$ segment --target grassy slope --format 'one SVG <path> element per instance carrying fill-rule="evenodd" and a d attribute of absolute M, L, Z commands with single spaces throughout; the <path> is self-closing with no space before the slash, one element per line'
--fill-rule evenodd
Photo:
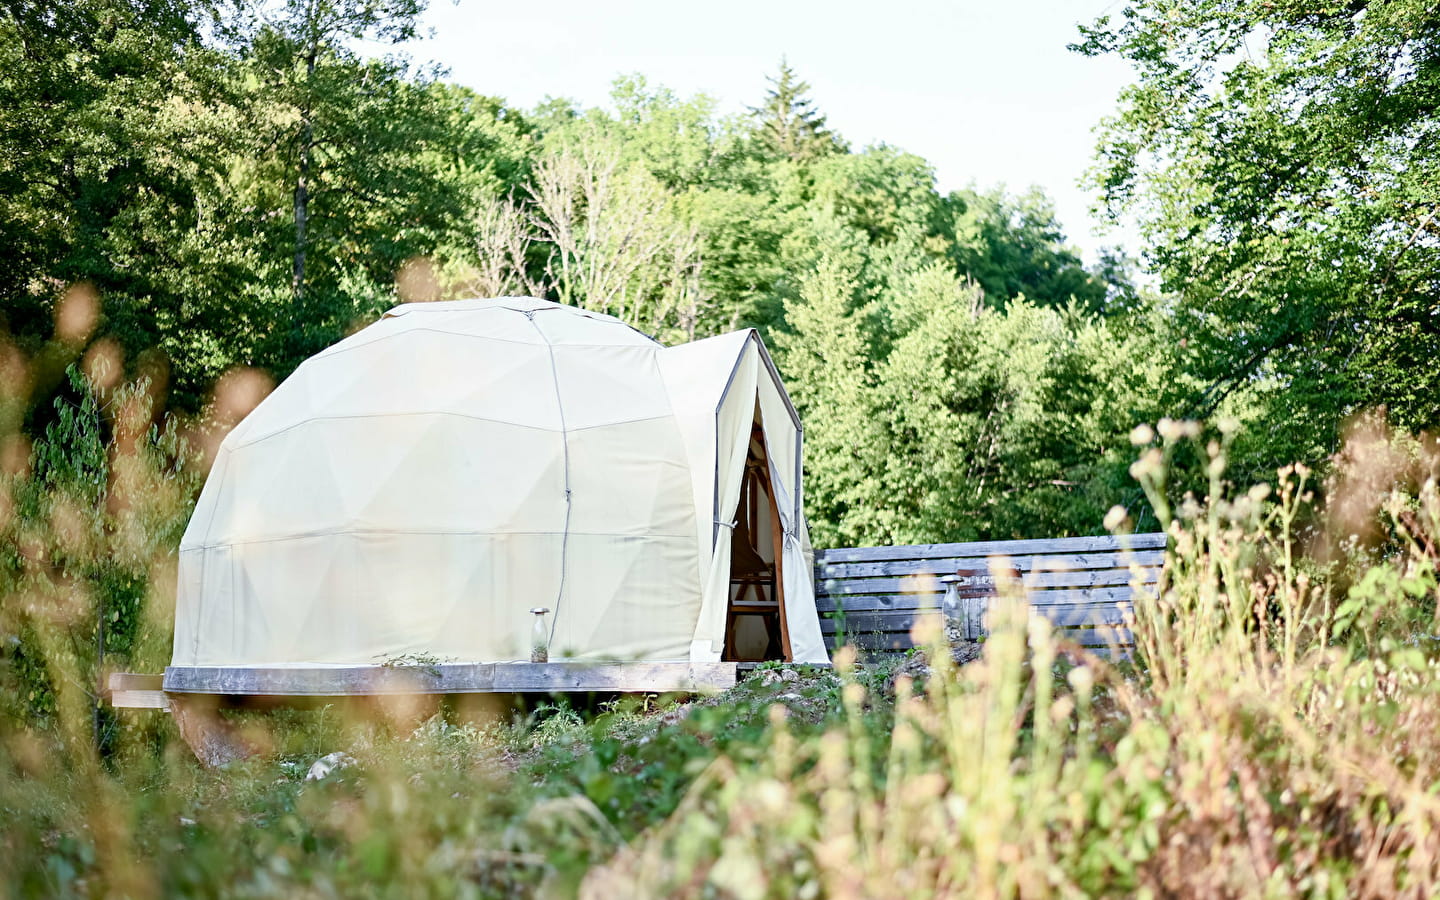
<path fill-rule="evenodd" d="M 784 705 L 803 732 L 819 733 L 838 716 L 840 679 L 826 671 L 804 670 L 788 675 L 763 671 L 730 691 L 707 698 L 619 699 L 581 711 L 546 703 L 526 713 L 464 724 L 454 712 L 438 714 L 411 732 L 371 718 L 352 718 L 333 709 L 238 716 L 249 728 L 261 729 L 273 753 L 210 773 L 195 765 L 162 713 L 125 712 L 127 744 L 106 773 L 73 766 L 44 732 L 10 736 L 5 753 L 3 883 L 18 894 L 79 895 L 118 884 L 189 896 L 271 895 L 313 890 L 323 894 L 397 896 L 475 891 L 501 897 L 543 883 L 575 887 L 587 867 L 672 812 L 694 777 L 722 753 L 744 763 L 763 751 L 772 703 Z M 338 749 L 357 761 L 314 783 L 304 780 L 313 760 Z"/>

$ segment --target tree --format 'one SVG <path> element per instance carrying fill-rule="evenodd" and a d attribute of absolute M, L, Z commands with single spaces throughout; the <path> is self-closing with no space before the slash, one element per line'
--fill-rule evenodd
<path fill-rule="evenodd" d="M 763 147 L 775 158 L 800 163 L 811 161 L 829 154 L 844 152 L 845 146 L 841 139 L 826 128 L 826 117 L 818 111 L 808 93 L 812 86 L 800 79 L 783 58 L 778 74 L 767 78 L 771 87 L 762 106 L 750 109 L 757 121 L 757 135 Z"/>
<path fill-rule="evenodd" d="M 695 230 L 676 217 L 672 195 L 639 164 L 621 165 L 617 149 L 603 138 L 593 137 L 576 148 L 566 147 L 537 161 L 529 199 L 530 221 L 536 241 L 547 244 L 546 287 L 561 302 L 612 314 L 653 332 L 675 327 L 693 339 L 700 297 L 698 245 Z"/>
<path fill-rule="evenodd" d="M 1097 182 L 1111 217 L 1133 216 L 1147 241 L 1147 261 L 1177 298 L 1174 331 L 1193 347 L 1192 370 L 1203 384 L 1180 413 L 1203 416 L 1228 408 L 1264 419 L 1264 439 L 1255 451 L 1270 463 L 1319 459 L 1334 449 L 1341 420 L 1357 410 L 1384 404 L 1397 424 L 1420 429 L 1440 425 L 1440 321 L 1434 313 L 1440 300 L 1440 176 L 1440 23 L 1431 4 L 1412 0 L 1337 3 L 1142 0 L 1084 30 L 1081 53 L 1119 55 L 1136 66 L 1139 81 L 1122 94 L 1120 110 L 1103 129 Z"/>
<path fill-rule="evenodd" d="M 440 268 L 473 260 L 472 220 L 489 199 L 507 194 L 523 175 L 530 148 L 524 121 L 495 101 L 439 81 L 401 59 L 363 60 L 351 47 L 355 37 L 397 41 L 413 33 L 420 3 L 307 0 L 222 10 L 204 0 L 81 0 L 64 4 L 12 4 L 0 15 L 0 236 L 8 242 L 0 267 L 6 327 L 31 350 L 48 336 L 59 301 L 72 284 L 89 283 L 103 307 L 97 333 L 118 339 L 131 370 L 141 359 L 151 371 L 167 370 L 179 405 L 195 408 L 218 377 L 235 364 L 263 366 L 282 376 L 303 358 L 395 301 L 395 273 L 412 257 L 433 257 Z"/>
<path fill-rule="evenodd" d="M 776 334 L 777 361 L 806 426 L 806 504 L 818 546 L 855 546 L 1099 533 L 1107 510 L 1119 503 L 1144 518 L 1141 494 L 1126 473 L 1134 455 L 1127 436 L 1135 425 L 1158 418 L 1173 361 L 1143 322 L 1106 319 L 1073 306 L 1063 309 L 1039 307 L 1020 298 L 1000 310 L 988 306 L 977 286 L 958 277 L 942 262 L 912 256 L 909 271 L 876 284 L 868 301 L 860 235 L 822 219 L 815 228 L 821 256 L 786 309 L 787 329 Z"/>
<path fill-rule="evenodd" d="M 284 354 L 293 362 L 317 348 L 307 334 L 315 318 L 327 318 L 310 300 L 312 252 L 317 249 L 334 258 L 333 242 L 348 235 L 367 204 L 384 205 L 396 195 L 386 184 L 375 185 L 373 175 L 389 161 L 400 162 L 398 174 L 406 174 L 404 154 L 386 153 L 398 148 L 396 118 L 409 125 L 408 104 L 423 97 L 406 82 L 409 67 L 400 60 L 361 61 L 345 42 L 366 39 L 395 43 L 413 38 L 426 0 L 281 0 L 259 10 L 253 32 L 241 36 L 247 86 L 252 86 L 250 116 L 277 151 L 275 176 L 284 176 L 291 201 L 290 307 Z M 316 235 L 313 224 L 316 203 L 326 203 L 332 221 Z"/>
<path fill-rule="evenodd" d="M 805 455 L 806 512 L 817 546 L 855 546 L 882 529 L 887 506 L 876 474 L 882 470 L 886 443 L 879 422 L 863 317 L 857 313 L 861 256 L 855 242 L 832 220 L 819 222 L 823 248 L 813 270 L 804 279 L 798 296 L 785 304 L 787 330 L 775 336 L 777 360 L 806 428 Z"/>
<path fill-rule="evenodd" d="M 982 191 L 970 189 L 951 192 L 944 204 L 954 242 L 951 255 L 959 272 L 975 280 L 984 291 L 988 303 L 999 306 L 1021 296 L 1043 306 L 1063 307 L 1073 302 L 1098 313 L 1106 308 L 1107 286 L 1101 278 L 1086 270 L 1079 257 L 1067 244 L 1050 199 L 1037 187 L 1023 194 L 1013 197 L 1002 190 Z"/>
<path fill-rule="evenodd" d="M 888 244 L 898 241 L 923 241 L 925 237 L 935 235 L 943 224 L 940 217 L 941 199 L 936 191 L 933 167 L 920 157 L 880 144 L 858 152 L 832 155 L 819 160 L 810 167 L 811 205 L 833 210 L 849 226 L 863 232 L 872 244 Z"/>
<path fill-rule="evenodd" d="M 180 111 L 205 104 L 209 86 L 204 74 L 216 56 L 201 44 L 197 25 L 209 4 L 140 0 L 76 0 L 67 3 L 15 2 L 0 10 L 0 244 L 0 290 L 10 331 L 31 345 L 48 335 L 54 308 L 69 285 L 87 281 L 115 299 L 116 311 L 154 291 L 157 271 L 165 269 L 171 223 L 193 222 L 196 211 L 191 179 L 216 167 L 210 148 Z"/>
<path fill-rule="evenodd" d="M 1105 513 L 1114 503 L 1137 506 L 1138 492 L 1125 476 L 1132 454 L 1126 435 L 1135 425 L 1153 418 L 1167 366 L 1143 331 L 1122 336 L 1108 321 L 1074 307 L 1058 310 L 1016 300 L 1002 310 L 988 307 L 974 284 L 963 282 L 937 264 L 916 271 L 895 302 L 893 349 L 877 365 L 876 385 L 888 449 L 883 476 L 892 529 L 877 539 L 887 544 L 1099 533 Z"/>

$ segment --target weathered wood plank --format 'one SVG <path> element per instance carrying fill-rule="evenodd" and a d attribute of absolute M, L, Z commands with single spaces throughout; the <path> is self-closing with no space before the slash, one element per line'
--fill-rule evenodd
<path fill-rule="evenodd" d="M 169 706 L 165 692 L 158 690 L 111 690 L 108 695 L 111 707 L 119 709 L 153 709 L 168 710 Z"/>
<path fill-rule="evenodd" d="M 694 664 L 687 662 L 657 663 L 517 662 L 513 663 L 442 664 L 427 666 L 233 667 L 168 667 L 164 679 L 164 690 L 174 693 L 253 696 L 364 696 L 368 695 L 575 691 L 661 692 L 723 689 L 736 684 L 736 663 Z"/>
<path fill-rule="evenodd" d="M 846 596 L 816 594 L 816 609 L 823 616 L 837 614 L 842 608 L 847 612 L 876 610 L 929 609 L 938 609 L 944 592 L 938 591 L 925 593 Z"/>
<path fill-rule="evenodd" d="M 168 692 L 230 695 L 321 696 L 487 692 L 493 690 L 493 664 L 442 664 L 429 666 L 386 666 L 180 667 L 166 667 L 163 688 Z"/>
<path fill-rule="evenodd" d="M 1050 556 L 986 556 L 848 563 L 817 563 L 817 575 L 825 579 L 926 574 L 931 575 L 951 574 L 958 569 L 987 569 L 992 563 L 1028 572 L 1123 568 L 1133 565 L 1151 567 L 1164 564 L 1164 552 L 1160 550 L 1146 550 L 1133 553 L 1065 554 Z"/>
<path fill-rule="evenodd" d="M 1138 550 L 1163 548 L 1167 545 L 1164 533 L 1147 533 L 1122 537 L 1108 536 L 935 544 L 903 545 L 884 547 L 830 549 L 817 552 L 816 561 L 821 564 L 891 560 L 974 557 L 1058 553 L 1078 553 L 1115 551 L 1127 548 Z"/>
<path fill-rule="evenodd" d="M 899 632 L 895 633 L 872 633 L 846 634 L 843 645 L 855 647 L 860 650 L 876 652 L 898 652 L 910 649 L 914 646 L 908 633 Z M 826 647 L 832 650 L 839 645 L 831 635 L 826 635 Z"/>
<path fill-rule="evenodd" d="M 836 618 L 821 619 L 822 634 L 833 634 L 842 630 L 853 633 L 910 631 L 917 619 L 934 617 L 938 619 L 941 615 L 939 611 L 911 610 L 847 614 L 843 622 Z M 1042 608 L 1032 607 L 1031 615 L 1047 618 L 1056 628 L 1095 625 L 1124 625 L 1127 615 L 1133 614 L 1128 606 L 1118 606 L 1112 602 Z"/>
<path fill-rule="evenodd" d="M 157 674 L 118 672 L 112 672 L 107 676 L 106 685 L 109 691 L 142 691 L 149 690 L 158 691 L 163 689 L 163 675 Z"/>
<path fill-rule="evenodd" d="M 635 663 L 599 664 L 553 663 L 549 664 L 503 663 L 495 665 L 494 690 L 498 692 L 562 692 L 585 691 L 652 692 L 720 690 L 735 686 L 738 677 L 737 662 L 703 663 Z"/>
<path fill-rule="evenodd" d="M 163 676 L 158 674 L 111 672 L 106 679 L 103 694 L 113 708 L 144 709 L 159 709 L 168 711 L 169 705 L 162 689 Z"/>
<path fill-rule="evenodd" d="M 842 605 L 846 613 L 874 611 L 932 609 L 938 609 L 944 592 L 873 595 L 816 595 L 816 607 L 822 616 L 837 614 Z M 1132 589 L 1127 585 L 1123 586 L 1085 589 L 1030 590 L 1027 594 L 1027 600 L 1034 607 L 1129 601 L 1132 597 Z"/>
<path fill-rule="evenodd" d="M 774 611 L 780 608 L 778 601 L 742 600 L 730 600 L 730 608 L 737 610 L 754 610 L 758 612 L 770 611 Z"/>
<path fill-rule="evenodd" d="M 1132 632 L 1128 629 L 1116 627 L 1057 629 L 1053 635 L 1058 639 L 1066 639 L 1087 647 L 1102 647 L 1115 646 L 1124 647 L 1133 646 L 1134 641 Z"/>
<path fill-rule="evenodd" d="M 1032 608 L 1032 614 L 1046 617 L 1056 629 L 1071 627 L 1100 626 L 1123 626 L 1134 617 L 1133 609 L 1127 604 L 1096 604 L 1083 606 L 1078 605 L 1043 609 L 1039 608 Z"/>
<path fill-rule="evenodd" d="M 1021 583 L 1027 589 L 1051 587 L 1075 587 L 1125 585 L 1137 579 L 1141 584 L 1158 582 L 1159 570 L 1151 568 L 1133 572 L 1128 569 L 1087 570 L 1071 572 L 1050 572 L 1027 574 L 1022 577 Z M 827 579 L 817 586 L 817 593 L 829 596 L 857 594 L 898 593 L 916 593 L 932 590 L 925 585 L 938 579 L 916 576 L 909 578 L 887 578 Z"/>
<path fill-rule="evenodd" d="M 1100 588 L 1054 589 L 1039 589 L 1027 591 L 1026 600 L 1033 606 L 1063 606 L 1077 603 L 1098 602 L 1113 602 L 1132 601 L 1136 591 L 1128 585 Z M 1140 591 L 1153 591 L 1156 581 L 1150 580 L 1141 583 Z"/>
<path fill-rule="evenodd" d="M 940 619 L 941 615 L 938 611 L 908 611 L 891 614 L 860 614 L 848 616 L 842 621 L 835 619 L 821 619 L 821 634 L 829 635 L 843 632 L 853 634 L 884 632 L 908 632 L 918 619 Z"/>
<path fill-rule="evenodd" d="M 1108 627 L 1059 629 L 1053 633 L 1057 640 L 1063 639 L 1088 648 L 1104 648 L 1117 647 L 1125 650 L 1133 646 L 1133 634 L 1125 628 Z M 872 633 L 848 634 L 844 636 L 843 644 L 857 647 L 857 649 L 873 652 L 900 652 L 911 649 L 914 645 L 908 633 L 902 632 L 887 633 Z M 826 646 L 833 648 L 836 644 L 835 636 L 826 635 Z"/>

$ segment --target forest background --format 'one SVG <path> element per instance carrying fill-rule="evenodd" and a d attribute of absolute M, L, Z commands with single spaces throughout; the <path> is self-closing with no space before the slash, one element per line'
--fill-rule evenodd
<path fill-rule="evenodd" d="M 446 81 L 444 73 L 399 55 L 364 56 L 355 48 L 397 46 L 415 38 L 424 0 L 80 0 L 12 3 L 0 18 L 0 291 L 7 403 L 0 425 L 13 471 L 58 414 L 53 400 L 143 380 L 155 429 L 213 407 L 223 377 L 253 401 L 303 359 L 401 301 L 528 293 L 615 314 L 668 343 L 754 326 L 771 346 L 807 426 L 807 508 L 819 546 L 1092 534 L 1117 503 L 1143 528 L 1149 511 L 1129 472 L 1132 427 L 1164 417 L 1238 420 L 1231 470 L 1245 484 L 1288 462 L 1324 463 L 1350 416 L 1375 408 L 1411 431 L 1436 424 L 1436 103 L 1440 93 L 1435 20 L 1424 4 L 1139 4 L 1077 31 L 1076 52 L 1124 57 L 1138 76 L 1097 134 L 1096 199 L 1105 215 L 1135 223 L 1144 243 L 1139 262 L 1109 251 L 1087 266 L 1069 246 L 1044 193 L 973 189 L 940 194 L 926 160 L 885 145 L 857 148 L 829 129 L 800 75 L 783 63 L 749 114 L 721 116 L 707 97 L 681 98 L 637 75 L 618 78 L 608 109 L 581 109 L 561 99 L 525 111 Z M 64 379 L 78 361 L 88 388 Z"/>

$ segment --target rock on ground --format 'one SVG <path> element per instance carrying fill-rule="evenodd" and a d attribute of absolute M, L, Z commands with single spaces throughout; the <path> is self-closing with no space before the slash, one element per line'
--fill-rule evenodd
<path fill-rule="evenodd" d="M 933 672 L 928 649 L 919 649 L 892 672 L 885 682 L 884 689 L 887 695 L 893 697 L 895 693 L 895 684 L 900 677 L 908 677 L 915 681 L 924 681 L 931 677 Z M 972 641 L 961 638 L 951 638 L 949 645 L 951 660 L 956 667 L 964 666 L 979 659 L 982 655 L 983 643 L 976 641 Z"/>

